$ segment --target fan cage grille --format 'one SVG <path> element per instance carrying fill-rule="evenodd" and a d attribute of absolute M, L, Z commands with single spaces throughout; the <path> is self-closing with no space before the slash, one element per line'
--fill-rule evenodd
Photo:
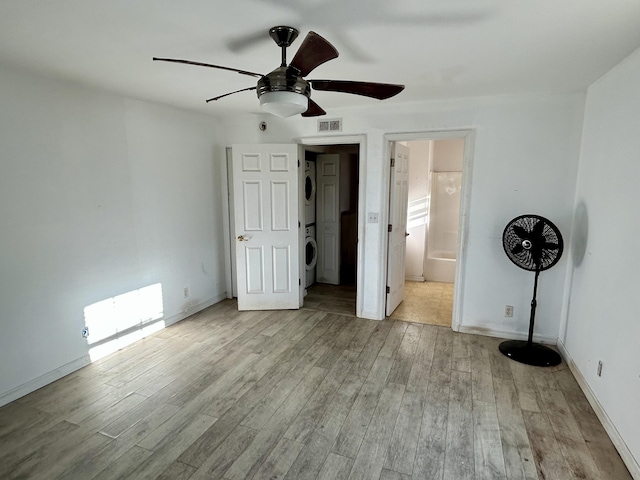
<path fill-rule="evenodd" d="M 559 261 L 563 250 L 563 242 L 560 230 L 549 220 L 538 215 L 526 214 L 515 218 L 508 223 L 503 232 L 503 247 L 509 259 L 520 268 L 530 271 L 541 271 L 549 269 Z M 542 246 L 533 242 L 533 248 L 522 248 L 523 241 L 529 239 L 519 235 L 518 231 L 524 231 L 531 235 L 535 227 L 540 230 L 539 222 L 543 222 L 541 233 L 544 242 Z"/>

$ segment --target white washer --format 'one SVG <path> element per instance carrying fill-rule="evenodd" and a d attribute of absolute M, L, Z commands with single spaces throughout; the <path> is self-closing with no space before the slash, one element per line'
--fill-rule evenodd
<path fill-rule="evenodd" d="M 305 179 L 304 183 L 305 201 L 305 225 L 315 224 L 316 216 L 316 164 L 312 161 L 305 161 Z"/>
<path fill-rule="evenodd" d="M 305 229 L 305 268 L 306 270 L 305 287 L 309 287 L 315 283 L 316 266 L 318 255 L 318 249 L 315 236 L 315 226 L 307 226 Z"/>

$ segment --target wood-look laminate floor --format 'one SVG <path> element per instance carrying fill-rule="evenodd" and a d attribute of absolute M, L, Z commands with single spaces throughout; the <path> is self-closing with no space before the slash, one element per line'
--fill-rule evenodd
<path fill-rule="evenodd" d="M 455 333 L 449 328 L 387 320 L 379 322 L 314 310 L 238 313 L 234 301 L 224 301 L 0 409 L 0 478 L 67 479 L 308 479 L 458 480 L 471 479 L 593 479 L 614 480 L 631 478 L 570 372 L 563 366 L 546 369 L 524 366 L 508 359 L 497 352 L 498 339 Z"/>
<path fill-rule="evenodd" d="M 315 283 L 307 289 L 307 294 L 304 299 L 304 307 L 315 310 L 346 315 L 355 316 L 356 312 L 355 304 L 356 304 L 356 285 L 332 285 L 319 283 Z"/>

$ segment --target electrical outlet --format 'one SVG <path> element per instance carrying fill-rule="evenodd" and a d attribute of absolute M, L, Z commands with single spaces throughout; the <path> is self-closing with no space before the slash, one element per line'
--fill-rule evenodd
<path fill-rule="evenodd" d="M 86 326 L 82 329 L 81 333 L 83 338 L 88 338 L 89 334 L 89 328 Z"/>
<path fill-rule="evenodd" d="M 189 289 L 188 287 L 184 287 L 183 292 L 184 298 L 188 298 L 189 296 Z"/>
<path fill-rule="evenodd" d="M 509 305 L 505 305 L 504 312 L 504 316 L 507 317 L 513 317 L 513 306 Z"/>
<path fill-rule="evenodd" d="M 603 365 L 602 361 L 599 361 L 598 364 L 597 369 L 597 373 L 598 377 L 601 377 L 602 375 L 602 369 Z"/>

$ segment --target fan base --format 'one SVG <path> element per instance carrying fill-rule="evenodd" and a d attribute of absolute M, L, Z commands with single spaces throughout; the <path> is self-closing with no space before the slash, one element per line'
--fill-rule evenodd
<path fill-rule="evenodd" d="M 499 346 L 499 350 L 506 356 L 514 360 L 528 365 L 544 367 L 559 365 L 562 361 L 560 355 L 550 348 L 533 342 L 530 346 L 527 341 L 510 340 L 502 342 Z"/>

